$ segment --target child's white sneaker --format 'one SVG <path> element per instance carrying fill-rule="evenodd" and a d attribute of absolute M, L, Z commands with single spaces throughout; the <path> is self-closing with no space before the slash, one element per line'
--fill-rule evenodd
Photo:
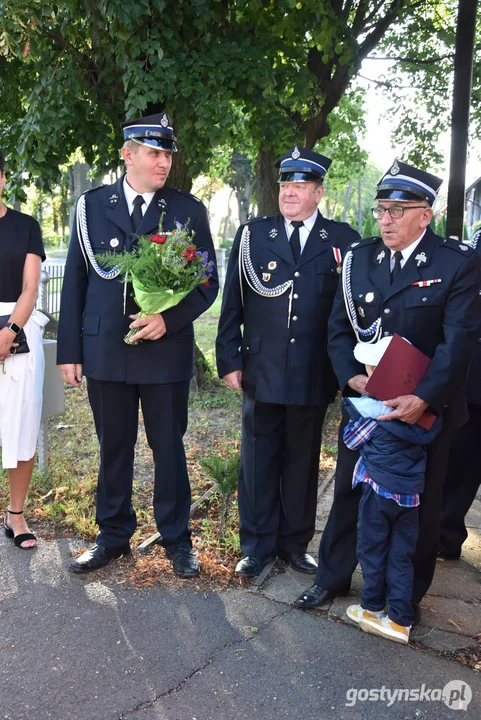
<path fill-rule="evenodd" d="M 380 619 L 376 618 L 369 618 L 364 615 L 359 622 L 360 626 L 363 631 L 390 639 L 392 641 L 407 645 L 408 645 L 411 626 L 403 626 L 391 620 L 387 615 Z"/>
<path fill-rule="evenodd" d="M 359 605 L 352 605 L 347 608 L 346 613 L 349 618 L 355 623 L 359 624 L 362 618 L 381 619 L 385 614 L 385 610 L 379 611 L 370 611 L 363 608 Z"/>

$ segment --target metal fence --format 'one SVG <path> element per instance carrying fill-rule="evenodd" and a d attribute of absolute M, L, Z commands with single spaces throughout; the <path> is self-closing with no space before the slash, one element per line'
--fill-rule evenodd
<path fill-rule="evenodd" d="M 37 307 L 45 310 L 58 319 L 60 307 L 60 299 L 65 267 L 63 264 L 47 264 L 42 269 L 42 274 Z M 45 275 L 47 272 L 47 278 Z"/>

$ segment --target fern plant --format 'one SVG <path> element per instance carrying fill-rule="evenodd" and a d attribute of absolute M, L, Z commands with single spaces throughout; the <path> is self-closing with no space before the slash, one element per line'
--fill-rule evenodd
<path fill-rule="evenodd" d="M 226 535 L 227 516 L 233 495 L 236 489 L 240 463 L 240 455 L 238 449 L 224 448 L 223 453 L 213 453 L 203 458 L 199 459 L 199 463 L 208 477 L 213 480 L 217 487 L 217 491 L 221 498 L 220 521 L 220 536 L 223 541 Z"/>

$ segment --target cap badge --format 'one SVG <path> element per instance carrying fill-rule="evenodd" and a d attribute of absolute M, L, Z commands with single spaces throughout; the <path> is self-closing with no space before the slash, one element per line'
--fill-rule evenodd
<path fill-rule="evenodd" d="M 358 313 L 361 318 L 364 318 L 365 316 L 365 312 L 362 306 L 361 305 L 358 309 Z"/>
<path fill-rule="evenodd" d="M 269 233 L 270 238 L 273 239 L 277 237 L 278 233 L 279 232 L 275 229 L 271 229 Z"/>
<path fill-rule="evenodd" d="M 397 160 L 395 160 L 390 170 L 390 174 L 393 175 L 397 175 L 400 171 L 399 164 L 398 166 Z"/>
<path fill-rule="evenodd" d="M 119 198 L 118 194 L 114 193 L 110 196 L 109 200 L 110 204 L 112 204 L 113 205 L 118 203 Z"/>
<path fill-rule="evenodd" d="M 328 234 L 326 230 L 324 228 L 319 231 L 319 233 L 321 238 L 325 240 L 326 239 L 328 238 Z"/>
<path fill-rule="evenodd" d="M 422 264 L 428 263 L 427 262 L 427 258 L 424 252 L 422 252 L 415 256 L 415 261 L 417 261 L 417 267 L 418 267 Z"/>
<path fill-rule="evenodd" d="M 365 296 L 365 302 L 370 303 L 374 300 L 374 293 L 372 292 L 368 292 Z"/>
<path fill-rule="evenodd" d="M 161 126 L 164 128 L 168 127 L 169 122 L 168 121 L 167 115 L 164 113 L 160 121 Z"/>
<path fill-rule="evenodd" d="M 118 247 L 119 246 L 119 242 L 118 238 L 112 238 L 109 243 L 112 248 Z"/>
<path fill-rule="evenodd" d="M 262 273 L 262 280 L 265 282 L 269 282 L 271 278 L 271 274 L 269 273 Z"/>
<path fill-rule="evenodd" d="M 268 269 L 271 270 L 275 270 L 277 267 L 277 262 L 275 261 L 270 261 L 268 264 Z"/>
<path fill-rule="evenodd" d="M 294 160 L 297 160 L 300 156 L 301 155 L 299 151 L 297 146 L 295 146 L 291 156 Z"/>
<path fill-rule="evenodd" d="M 383 249 L 378 255 L 376 258 L 377 261 L 380 265 L 385 256 L 385 252 Z"/>

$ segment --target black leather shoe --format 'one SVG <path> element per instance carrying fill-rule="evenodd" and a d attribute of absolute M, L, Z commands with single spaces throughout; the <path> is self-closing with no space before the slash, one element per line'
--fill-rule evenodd
<path fill-rule="evenodd" d="M 461 556 L 461 550 L 451 551 L 450 552 L 442 550 L 438 550 L 437 557 L 445 560 L 458 560 Z"/>
<path fill-rule="evenodd" d="M 297 607 L 304 608 L 314 608 L 323 606 L 332 601 L 336 596 L 343 595 L 347 595 L 349 591 L 349 588 L 341 591 L 333 591 L 327 590 L 318 585 L 314 584 L 307 590 L 302 593 L 294 602 Z"/>
<path fill-rule="evenodd" d="M 171 562 L 174 573 L 180 577 L 187 578 L 198 576 L 200 572 L 200 567 L 198 561 L 190 547 L 184 546 L 165 548 L 165 554 Z"/>
<path fill-rule="evenodd" d="M 236 566 L 235 571 L 236 574 L 244 577 L 255 577 L 259 575 L 268 563 L 273 562 L 275 559 L 274 555 L 263 558 L 252 556 L 246 556 L 240 560 Z"/>
<path fill-rule="evenodd" d="M 290 567 L 299 572 L 307 574 L 315 574 L 318 566 L 316 562 L 309 554 L 305 553 L 293 554 L 283 553 L 279 555 Z"/>
<path fill-rule="evenodd" d="M 125 555 L 130 554 L 131 550 L 129 544 L 122 546 L 113 548 L 109 548 L 99 545 L 95 545 L 84 553 L 70 564 L 69 570 L 76 573 L 82 573 L 97 570 L 107 565 L 113 560 Z"/>
<path fill-rule="evenodd" d="M 412 602 L 412 606 L 413 612 L 414 614 L 411 622 L 412 626 L 419 624 L 419 623 L 421 619 L 421 609 L 419 604 L 414 602 Z"/>

